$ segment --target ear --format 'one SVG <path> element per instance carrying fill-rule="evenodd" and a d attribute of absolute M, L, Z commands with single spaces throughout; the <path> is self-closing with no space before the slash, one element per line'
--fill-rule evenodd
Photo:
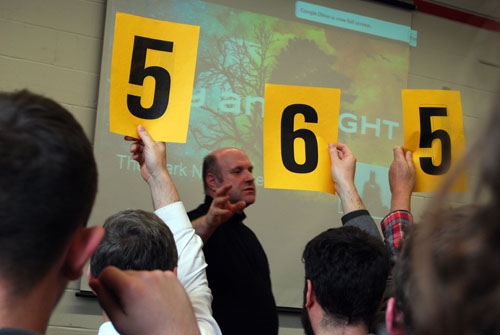
<path fill-rule="evenodd" d="M 312 284 L 310 280 L 311 279 L 307 279 L 306 284 L 307 285 L 306 298 L 305 307 L 308 309 L 310 309 L 314 304 L 316 300 L 314 290 L 313 292 Z"/>
<path fill-rule="evenodd" d="M 83 272 L 83 268 L 97 247 L 104 236 L 104 228 L 101 226 L 96 226 L 91 228 L 87 228 L 82 226 L 74 233 L 69 245 L 64 261 L 63 274 L 70 280 L 74 280 L 80 278 Z"/>
<path fill-rule="evenodd" d="M 396 306 L 396 301 L 394 297 L 392 297 L 387 301 L 386 316 L 385 314 L 386 327 L 389 335 L 405 335 L 404 321 L 403 313 L 399 311 Z"/>
<path fill-rule="evenodd" d="M 92 278 L 91 271 L 91 267 L 89 263 L 89 267 L 88 265 L 86 273 L 87 281 L 90 282 Z M 95 291 L 91 288 L 91 291 L 96 295 Z"/>
<path fill-rule="evenodd" d="M 173 267 L 175 268 L 172 270 L 175 275 L 177 276 L 177 267 Z"/>
<path fill-rule="evenodd" d="M 92 278 L 91 271 L 91 267 L 89 263 L 89 267 L 88 265 L 86 273 L 87 281 L 89 281 L 89 283 Z"/>
<path fill-rule="evenodd" d="M 219 186 L 219 184 L 216 176 L 212 173 L 207 173 L 206 178 L 205 176 L 205 181 L 208 187 L 211 191 L 215 193 L 215 192 Z"/>

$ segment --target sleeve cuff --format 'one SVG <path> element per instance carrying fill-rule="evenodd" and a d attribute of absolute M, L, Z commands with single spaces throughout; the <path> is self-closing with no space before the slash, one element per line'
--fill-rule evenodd
<path fill-rule="evenodd" d="M 165 223 L 170 229 L 174 235 L 178 232 L 187 229 L 192 229 L 192 225 L 187 215 L 186 211 L 182 202 L 178 201 L 160 208 L 155 211 L 155 214 L 159 216 Z"/>
<path fill-rule="evenodd" d="M 381 223 L 381 228 L 383 232 L 386 229 L 387 225 L 395 220 L 410 222 L 413 222 L 413 218 L 412 213 L 406 210 L 394 210 L 386 215 L 382 220 Z"/>
<path fill-rule="evenodd" d="M 349 221 L 360 216 L 367 215 L 369 216 L 370 215 L 368 210 L 364 209 L 358 209 L 360 210 L 355 210 L 346 214 L 342 216 L 341 221 L 342 221 L 342 225 L 344 225 Z"/>

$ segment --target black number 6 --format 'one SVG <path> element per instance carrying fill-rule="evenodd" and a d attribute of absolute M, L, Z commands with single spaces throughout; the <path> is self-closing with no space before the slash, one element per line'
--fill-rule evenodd
<path fill-rule="evenodd" d="M 421 128 L 420 143 L 420 148 L 432 148 L 432 142 L 436 139 L 440 140 L 442 149 L 442 157 L 440 165 L 434 165 L 431 157 L 420 157 L 420 163 L 423 171 L 428 174 L 433 175 L 439 175 L 444 174 L 449 170 L 451 163 L 451 142 L 449 134 L 445 130 L 439 129 L 432 132 L 431 121 L 431 117 L 436 116 L 447 116 L 447 112 L 446 108 L 438 107 L 420 107 L 420 124 Z"/>
<path fill-rule="evenodd" d="M 300 129 L 294 130 L 294 121 L 295 115 L 300 114 L 304 115 L 305 122 L 316 123 L 318 122 L 318 117 L 316 111 L 310 106 L 302 104 L 294 104 L 285 108 L 282 115 L 281 124 L 281 151 L 282 161 L 284 165 L 289 171 L 297 173 L 308 173 L 313 171 L 316 169 L 318 162 L 318 146 L 315 134 L 310 129 Z M 294 143 L 297 138 L 303 138 L 305 145 L 305 161 L 302 165 L 296 162 L 294 154 Z"/>
<path fill-rule="evenodd" d="M 169 72 L 164 68 L 157 66 L 153 66 L 145 67 L 146 63 L 146 54 L 148 49 L 168 52 L 172 52 L 173 48 L 173 42 L 153 39 L 140 36 L 135 36 L 129 80 L 129 83 L 137 85 L 143 85 L 144 79 L 149 76 L 155 78 L 155 87 L 153 103 L 149 108 L 144 108 L 141 104 L 141 96 L 127 94 L 127 105 L 130 112 L 136 117 L 144 119 L 156 119 L 161 117 L 165 112 L 168 106 L 170 90 L 171 78 Z"/>

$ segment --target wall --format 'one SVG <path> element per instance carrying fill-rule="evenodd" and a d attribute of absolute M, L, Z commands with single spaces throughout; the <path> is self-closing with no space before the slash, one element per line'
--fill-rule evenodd
<path fill-rule="evenodd" d="M 106 5 L 105 0 L 0 0 L 0 71 L 2 75 L 0 90 L 12 90 L 26 88 L 53 98 L 70 110 L 84 127 L 89 138 L 93 139 L 96 112 L 101 53 Z M 461 91 L 466 141 L 470 144 L 488 112 L 500 83 L 500 68 L 488 64 L 499 64 L 500 46 L 497 33 L 415 12 L 413 18 L 412 28 L 418 31 L 418 47 L 411 50 L 409 88 L 454 89 Z M 70 284 L 53 316 L 47 333 L 51 335 L 64 334 L 95 334 L 101 320 L 99 306 L 94 299 L 75 296 L 79 289 L 79 280 Z M 301 334 L 300 322 L 295 314 L 280 313 L 281 335 Z M 417 218 L 428 199 L 429 194 L 415 194 L 412 203 Z M 459 203 L 468 201 L 470 193 L 452 195 L 452 202 Z M 469 180 L 474 182 L 475 176 L 473 170 L 469 174 Z"/>

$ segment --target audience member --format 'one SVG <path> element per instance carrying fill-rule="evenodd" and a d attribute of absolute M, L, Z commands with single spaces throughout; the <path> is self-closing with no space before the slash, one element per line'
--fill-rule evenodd
<path fill-rule="evenodd" d="M 418 248 L 415 244 L 421 237 L 423 228 L 422 224 L 409 225 L 396 263 L 393 270 L 394 289 L 393 294 L 389 301 L 386 315 L 387 327 L 390 335 L 403 335 L 420 334 L 416 331 L 415 320 L 419 318 L 415 313 L 415 309 L 412 305 L 419 294 L 418 277 L 413 264 L 415 253 Z M 483 207 L 471 204 L 441 209 L 439 226 L 434 227 L 432 236 L 428 236 L 432 254 L 437 262 L 448 261 L 444 276 L 460 276 L 459 274 L 467 269 L 453 262 L 453 258 L 457 241 L 470 239 L 475 243 L 474 239 L 478 237 L 477 229 L 469 225 L 468 221 L 475 218 L 482 211 Z M 442 295 L 453 306 L 454 293 L 449 296 Z M 490 334 L 487 328 L 477 334 Z M 456 285 L 453 289 L 459 289 L 461 285 Z M 482 315 L 477 321 L 486 316 Z M 477 243 L 474 247 L 478 247 Z M 466 285 L 465 281 L 462 285 Z"/>
<path fill-rule="evenodd" d="M 108 217 L 104 224 L 105 236 L 91 257 L 89 280 L 97 278 L 106 267 L 111 265 L 123 270 L 169 270 L 177 273 L 177 251 L 172 233 L 162 220 L 152 213 L 141 210 L 125 210 Z M 99 328 L 98 335 L 118 334 L 106 314 L 102 313 L 105 321 Z"/>
<path fill-rule="evenodd" d="M 0 334 L 38 334 L 45 333 L 52 313 L 70 280 L 79 279 L 86 262 L 97 247 L 104 234 L 103 227 L 86 228 L 86 224 L 93 205 L 97 189 L 97 170 L 92 147 L 80 125 L 68 111 L 52 100 L 25 90 L 13 93 L 0 93 L 0 206 Z M 123 271 L 110 267 L 104 270 L 100 277 L 89 283 L 99 296 L 99 302 L 122 334 L 198 334 L 193 309 L 184 290 L 171 272 L 139 272 Z M 162 298 L 165 294 L 169 296 L 169 300 Z"/>
<path fill-rule="evenodd" d="M 211 291 L 208 285 L 206 271 L 207 266 L 202 249 L 203 243 L 201 239 L 195 232 L 182 203 L 175 185 L 172 180 L 167 168 L 165 143 L 154 141 L 143 127 L 139 125 L 138 130 L 139 140 L 129 137 L 125 138 L 133 142 L 130 149 L 133 159 L 139 163 L 142 177 L 150 188 L 155 213 L 170 229 L 173 234 L 178 253 L 178 261 L 177 274 L 180 281 L 184 287 L 193 305 L 199 328 L 202 335 L 220 335 L 221 331 L 213 316 L 211 307 L 212 299 Z"/>
<path fill-rule="evenodd" d="M 224 148 L 215 151 L 204 158 L 202 171 L 205 199 L 203 204 L 188 213 L 194 227 L 205 243 L 203 249 L 207 263 L 207 277 L 213 296 L 213 313 L 224 335 L 243 335 L 247 334 L 274 335 L 278 334 L 278 319 L 275 301 L 272 291 L 269 266 L 266 254 L 256 235 L 243 221 L 246 217 L 243 209 L 256 201 L 256 191 L 253 174 L 253 166 L 246 154 L 241 150 L 234 148 Z"/>
<path fill-rule="evenodd" d="M 339 143 L 338 146 L 330 145 L 331 171 L 336 191 L 341 201 L 344 214 L 342 218 L 343 227 L 326 230 L 307 243 L 303 255 L 306 281 L 304 291 L 304 306 L 302 316 L 302 322 L 306 334 L 368 334 L 374 317 L 382 301 L 389 269 L 389 258 L 374 221 L 362 202 L 354 183 L 356 158 L 346 145 Z"/>
<path fill-rule="evenodd" d="M 497 306 L 500 289 L 499 283 L 500 273 L 496 260 L 500 253 L 498 238 L 500 234 L 500 226 L 496 220 L 500 197 L 500 180 L 498 172 L 500 161 L 497 146 L 500 141 L 498 129 L 500 125 L 500 115 L 496 110 L 492 115 L 485 130 L 464 156 L 433 200 L 428 205 L 420 224 L 410 226 L 402 244 L 402 248 L 394 269 L 394 296 L 388 305 L 387 314 L 387 326 L 391 334 L 438 334 L 442 335 L 471 334 L 498 334 L 500 330 L 500 311 Z M 448 187 L 465 166 L 474 162 L 480 162 L 479 181 L 475 192 L 476 198 L 469 204 L 451 207 L 445 203 Z M 482 199 L 483 192 L 487 195 Z"/>
<path fill-rule="evenodd" d="M 476 197 L 471 203 L 474 210 L 461 218 L 462 223 L 458 223 L 447 213 L 445 204 L 447 184 L 442 190 L 423 215 L 422 223 L 411 247 L 411 262 L 410 281 L 414 282 L 415 291 L 410 294 L 416 298 L 412 301 L 413 319 L 413 326 L 415 333 L 458 334 L 500 334 L 500 310 L 498 306 L 500 287 L 500 268 L 497 261 L 500 254 L 498 212 L 500 205 L 500 158 L 498 147 L 500 140 L 500 112 L 500 95 L 495 108 L 477 142 L 472 145 L 462 161 L 468 165 L 479 162 L 479 178 L 475 192 Z M 436 242 L 434 237 L 436 232 L 447 231 L 457 224 L 461 226 L 460 230 L 450 233 L 449 243 L 444 247 Z M 459 168 L 454 174 L 463 171 L 463 167 Z M 448 182 L 455 180 L 453 175 Z"/>
<path fill-rule="evenodd" d="M 303 255 L 306 282 L 305 293 L 305 306 L 313 333 L 317 335 L 324 334 L 356 334 L 365 335 L 369 333 L 369 327 L 377 310 L 380 306 L 383 296 L 389 271 L 389 258 L 383 242 L 358 228 L 349 226 L 327 229 L 307 243 Z"/>
<path fill-rule="evenodd" d="M 389 182 L 391 193 L 391 210 L 389 214 L 385 216 L 381 222 L 381 228 L 386 246 L 390 254 L 393 265 L 397 257 L 401 242 L 404 236 L 406 227 L 413 222 L 413 217 L 411 213 L 411 197 L 416 181 L 416 176 L 415 167 L 413 162 L 412 153 L 409 151 L 404 152 L 403 147 L 399 146 L 393 148 L 394 157 L 389 169 Z"/>
<path fill-rule="evenodd" d="M 413 217 L 411 213 L 411 197 L 416 181 L 416 174 L 411 151 L 406 151 L 400 146 L 393 147 L 393 160 L 390 166 L 388 176 L 391 193 L 391 200 L 390 213 L 385 216 L 381 222 L 381 228 L 384 238 L 385 245 L 389 253 L 391 260 L 392 267 L 397 259 L 402 239 L 406 233 L 407 228 L 413 221 Z M 391 273 L 388 278 L 384 300 L 382 306 L 376 315 L 373 324 L 373 331 L 378 335 L 385 335 L 389 334 L 387 327 L 386 312 L 388 308 L 393 308 L 392 304 L 388 306 L 388 303 L 394 303 L 389 299 L 393 291 L 393 281 Z"/>
<path fill-rule="evenodd" d="M 389 169 L 389 182 L 391 193 L 391 212 L 385 216 L 381 222 L 381 228 L 384 238 L 385 244 L 391 258 L 391 265 L 399 264 L 397 261 L 401 247 L 404 238 L 412 227 L 413 219 L 411 212 L 411 197 L 416 181 L 416 173 L 411 151 L 404 151 L 403 147 L 399 146 L 393 148 L 394 157 Z M 399 270 L 393 268 L 388 282 L 384 304 L 379 313 L 384 322 L 380 322 L 380 326 L 375 333 L 380 334 L 405 334 L 396 332 L 402 324 L 400 313 L 395 313 L 397 307 L 394 293 L 396 286 L 399 286 L 400 279 Z"/>

